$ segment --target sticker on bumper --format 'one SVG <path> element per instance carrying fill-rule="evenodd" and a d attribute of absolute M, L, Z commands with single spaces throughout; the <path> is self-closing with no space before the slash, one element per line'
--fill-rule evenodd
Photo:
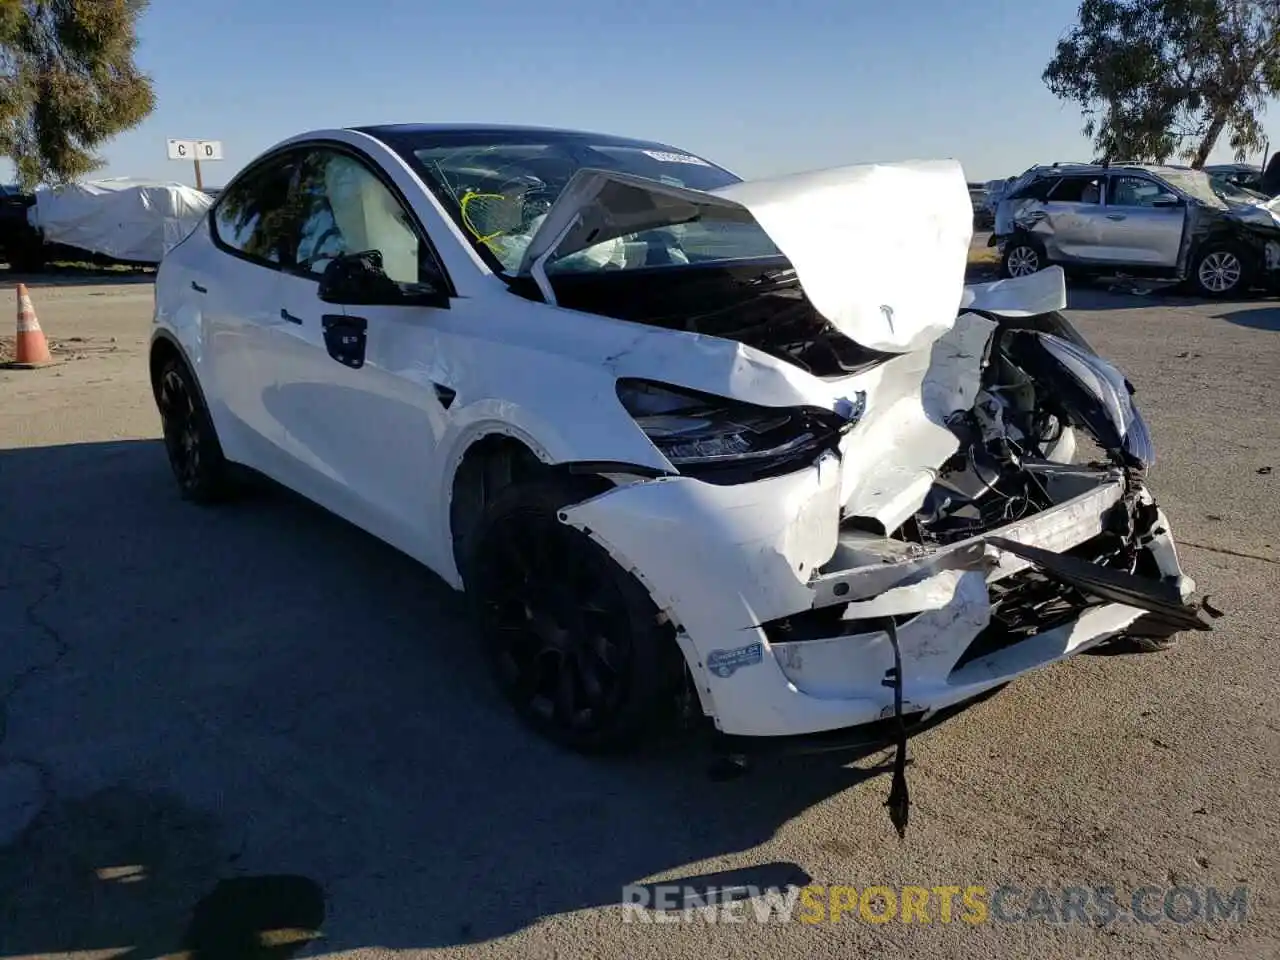
<path fill-rule="evenodd" d="M 763 644 L 758 641 L 742 647 L 712 651 L 707 658 L 706 668 L 718 677 L 729 678 L 739 668 L 758 664 L 762 662 Z"/>

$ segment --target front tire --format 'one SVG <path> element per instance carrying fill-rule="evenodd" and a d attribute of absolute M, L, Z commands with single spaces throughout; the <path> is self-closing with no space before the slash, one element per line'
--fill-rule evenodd
<path fill-rule="evenodd" d="M 1198 252 L 1192 263 L 1190 278 L 1194 291 L 1204 297 L 1219 299 L 1242 294 L 1248 290 L 1252 282 L 1252 272 L 1249 258 L 1235 245 L 1230 243 L 1210 243 Z"/>
<path fill-rule="evenodd" d="M 1024 237 L 1014 237 L 1006 245 L 1002 259 L 1000 273 L 1002 277 L 1008 279 L 1029 276 L 1048 266 L 1043 249 L 1037 244 Z"/>
<path fill-rule="evenodd" d="M 568 481 L 549 479 L 508 486 L 485 509 L 471 537 L 464 578 L 479 624 L 486 659 L 497 687 L 527 725 L 554 742 L 580 752 L 593 753 L 631 748 L 662 722 L 674 704 L 683 676 L 683 660 L 671 629 L 641 583 L 589 537 L 559 520 L 561 509 L 599 491 Z"/>
<path fill-rule="evenodd" d="M 183 499 L 203 505 L 222 501 L 232 492 L 228 467 L 210 417 L 192 373 L 181 359 L 175 356 L 166 360 L 160 367 L 153 387 L 162 422 L 164 442 L 170 465 Z"/>

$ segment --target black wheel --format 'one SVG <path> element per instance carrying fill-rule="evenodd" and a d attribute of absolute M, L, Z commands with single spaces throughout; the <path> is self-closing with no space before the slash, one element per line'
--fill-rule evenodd
<path fill-rule="evenodd" d="M 156 401 L 161 417 L 166 452 L 182 497 L 196 503 L 206 504 L 224 500 L 231 490 L 228 468 L 211 420 L 190 371 L 180 358 L 172 357 L 163 363 L 154 385 Z"/>
<path fill-rule="evenodd" d="M 1047 264 L 1044 253 L 1040 246 L 1027 238 L 1018 236 L 1009 240 L 1005 247 L 1001 262 L 1001 277 L 1012 278 L 1028 276 L 1044 268 Z"/>
<path fill-rule="evenodd" d="M 478 618 L 487 661 L 499 689 L 525 722 L 552 741 L 584 753 L 630 748 L 671 715 L 683 676 L 683 660 L 671 630 L 641 583 L 623 569 L 589 537 L 558 520 L 559 509 L 595 492 L 564 481 L 548 480 L 510 486 L 486 508 L 471 538 L 464 580 Z"/>
<path fill-rule="evenodd" d="M 1213 298 L 1222 298 L 1245 293 L 1252 283 L 1251 259 L 1237 246 L 1228 242 L 1207 243 L 1195 256 L 1192 262 L 1189 280 L 1194 291 L 1202 296 Z"/>

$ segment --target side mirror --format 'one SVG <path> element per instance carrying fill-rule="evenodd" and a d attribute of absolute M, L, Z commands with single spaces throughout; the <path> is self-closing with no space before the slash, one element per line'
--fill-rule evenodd
<path fill-rule="evenodd" d="M 348 305 L 424 306 L 448 309 L 450 305 L 448 294 L 430 282 L 402 283 L 393 280 L 384 272 L 381 251 L 373 250 L 341 254 L 332 260 L 321 275 L 318 294 L 323 302 Z"/>
<path fill-rule="evenodd" d="M 1177 196 L 1170 194 L 1161 194 L 1153 199 L 1151 205 L 1156 208 L 1169 208 L 1176 207 L 1181 205 L 1181 200 Z"/>

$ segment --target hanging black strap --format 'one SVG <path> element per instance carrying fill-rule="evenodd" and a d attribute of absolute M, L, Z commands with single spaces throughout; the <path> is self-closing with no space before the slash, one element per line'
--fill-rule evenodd
<path fill-rule="evenodd" d="M 904 840 L 909 818 L 910 798 L 905 773 L 907 754 L 907 729 L 903 715 L 902 663 L 895 622 L 891 616 L 885 620 L 885 628 L 894 654 L 894 664 L 883 683 L 894 690 L 894 716 L 896 727 L 896 753 L 890 791 L 885 804 L 888 808 L 891 821 L 900 838 Z"/>

